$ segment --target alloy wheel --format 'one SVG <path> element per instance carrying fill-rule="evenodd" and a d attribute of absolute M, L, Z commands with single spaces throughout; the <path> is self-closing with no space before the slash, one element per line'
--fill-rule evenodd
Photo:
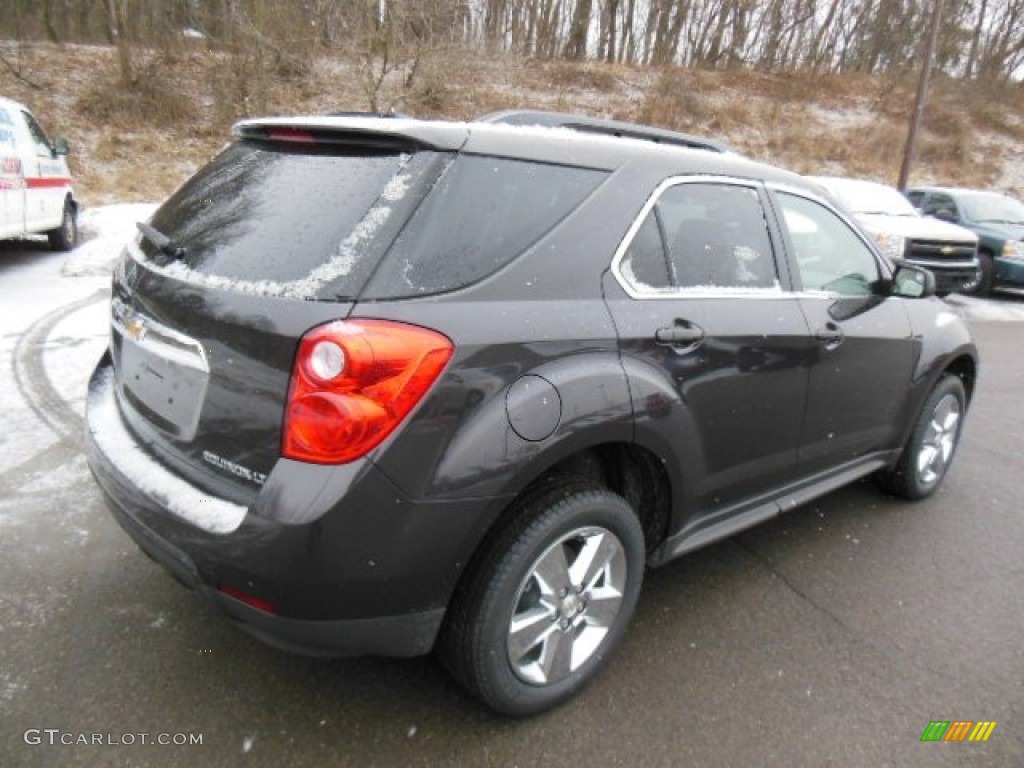
<path fill-rule="evenodd" d="M 539 686 L 555 684 L 565 679 L 592 657 L 614 624 L 622 604 L 627 575 L 626 554 L 622 544 L 612 532 L 599 526 L 573 530 L 548 547 L 530 567 L 518 593 L 508 630 L 507 645 L 508 660 L 516 676 L 525 682 Z"/>

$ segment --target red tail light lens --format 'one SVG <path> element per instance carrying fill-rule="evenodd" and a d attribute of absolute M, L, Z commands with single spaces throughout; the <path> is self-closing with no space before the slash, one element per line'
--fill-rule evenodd
<path fill-rule="evenodd" d="M 423 397 L 443 370 L 453 352 L 453 345 L 448 338 L 432 330 L 397 322 L 378 320 L 334 321 L 309 331 L 301 341 L 293 370 L 284 423 L 282 455 L 288 458 L 315 463 L 340 464 L 360 458 L 383 441 Z"/>
<path fill-rule="evenodd" d="M 262 612 L 270 614 L 276 614 L 276 608 L 268 601 L 251 595 L 231 586 L 222 583 L 217 585 L 217 590 L 226 595 L 242 602 Z"/>

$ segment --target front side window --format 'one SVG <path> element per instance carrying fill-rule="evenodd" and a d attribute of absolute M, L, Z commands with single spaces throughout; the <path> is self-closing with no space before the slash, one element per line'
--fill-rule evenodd
<path fill-rule="evenodd" d="M 983 223 L 1024 224 L 1024 204 L 1012 198 L 994 193 L 970 193 L 963 196 L 961 200 L 961 205 L 965 217 L 973 221 Z"/>
<path fill-rule="evenodd" d="M 36 148 L 36 153 L 38 156 L 49 157 L 52 155 L 52 148 L 49 140 L 42 128 L 29 113 L 23 111 L 23 116 L 28 127 L 31 137 Z"/>
<path fill-rule="evenodd" d="M 778 287 L 777 274 L 767 223 L 757 190 L 748 186 L 718 182 L 680 183 L 665 189 L 651 208 L 630 241 L 619 263 L 620 275 L 633 291 L 639 294 L 654 294 L 689 289 L 770 289 Z"/>
<path fill-rule="evenodd" d="M 862 296 L 872 294 L 881 276 L 875 256 L 866 244 L 841 218 L 824 206 L 802 197 L 785 193 L 778 193 L 784 223 L 789 235 L 804 290 L 823 291 L 839 295 Z"/>

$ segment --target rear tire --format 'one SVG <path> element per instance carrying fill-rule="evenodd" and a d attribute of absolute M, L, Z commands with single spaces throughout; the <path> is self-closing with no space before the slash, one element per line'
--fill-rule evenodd
<path fill-rule="evenodd" d="M 920 500 L 932 495 L 940 486 L 954 458 L 960 438 L 966 406 L 966 398 L 963 383 L 954 375 L 946 375 L 938 381 L 923 407 L 901 457 L 895 466 L 878 474 L 878 480 L 883 489 L 892 494 L 910 500 Z"/>
<path fill-rule="evenodd" d="M 70 200 L 65 200 L 60 227 L 47 232 L 50 248 L 56 251 L 70 251 L 76 246 L 78 234 L 75 206 Z"/>
<path fill-rule="evenodd" d="M 464 580 L 451 605 L 438 650 L 442 661 L 466 688 L 498 713 L 520 716 L 536 714 L 556 706 L 574 695 L 599 673 L 618 644 L 635 609 L 645 565 L 644 537 L 638 518 L 628 503 L 619 495 L 581 482 L 558 487 L 525 503 L 510 523 L 487 543 Z"/>

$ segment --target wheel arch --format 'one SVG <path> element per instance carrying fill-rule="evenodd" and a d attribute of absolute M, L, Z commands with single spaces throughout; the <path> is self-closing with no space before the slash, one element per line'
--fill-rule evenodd
<path fill-rule="evenodd" d="M 671 517 L 673 498 L 672 483 L 663 463 L 655 453 L 639 445 L 624 440 L 591 444 L 534 464 L 518 477 L 518 489 L 488 528 L 482 539 L 487 539 L 511 522 L 519 511 L 536 497 L 562 487 L 570 489 L 586 485 L 597 486 L 622 496 L 634 510 L 644 531 L 646 550 L 651 553 L 666 537 Z"/>
<path fill-rule="evenodd" d="M 974 357 L 967 354 L 961 354 L 950 361 L 943 370 L 941 375 L 955 375 L 960 379 L 964 387 L 968 407 L 972 400 L 975 389 L 977 374 L 977 362 Z"/>

